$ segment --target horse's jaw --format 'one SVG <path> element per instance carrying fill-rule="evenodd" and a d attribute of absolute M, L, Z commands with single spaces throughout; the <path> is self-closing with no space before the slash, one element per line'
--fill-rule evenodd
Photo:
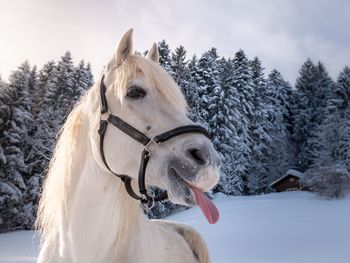
<path fill-rule="evenodd" d="M 166 182 L 166 187 L 168 194 L 170 200 L 175 203 L 187 206 L 191 206 L 198 205 L 201 209 L 204 215 L 210 224 L 215 224 L 220 218 L 219 212 L 215 205 L 205 193 L 215 186 L 217 184 L 219 177 L 219 166 L 209 166 L 202 169 L 197 169 L 195 166 L 192 170 L 190 165 L 186 165 L 182 162 L 174 161 L 176 162 L 170 162 L 165 178 Z"/>

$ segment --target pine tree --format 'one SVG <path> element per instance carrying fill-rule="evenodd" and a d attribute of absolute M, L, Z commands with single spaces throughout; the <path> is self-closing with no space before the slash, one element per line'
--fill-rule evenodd
<path fill-rule="evenodd" d="M 28 183 L 28 192 L 27 190 L 24 197 L 26 203 L 23 207 L 23 213 L 27 214 L 25 225 L 29 228 L 34 224 L 35 217 L 39 195 L 45 172 L 52 154 L 55 142 L 56 136 L 65 120 L 67 115 L 74 104 L 86 91 L 93 84 L 93 79 L 90 64 L 85 65 L 84 61 L 81 61 L 77 67 L 74 67 L 69 51 L 62 58 L 57 65 L 52 61 L 45 65 L 39 74 L 39 82 L 38 86 L 45 92 L 41 105 L 41 110 L 37 113 L 36 122 L 37 129 L 33 135 L 33 142 L 31 146 L 31 150 L 28 155 L 30 165 L 31 177 Z M 61 116 L 56 115 L 56 112 L 61 112 Z"/>
<path fill-rule="evenodd" d="M 337 81 L 337 87 L 335 93 L 336 91 L 337 96 L 339 99 L 340 105 L 338 105 L 340 109 L 345 110 L 346 108 L 350 108 L 350 68 L 347 66 L 346 66 L 339 75 Z"/>
<path fill-rule="evenodd" d="M 0 78 L 0 165 L 0 178 L 4 178 L 5 176 L 5 172 L 4 168 L 6 163 L 6 159 L 4 147 L 5 147 L 5 139 L 4 134 L 6 130 L 7 125 L 11 116 L 11 112 L 10 107 L 12 97 L 9 91 L 8 84 L 6 83 Z"/>
<path fill-rule="evenodd" d="M 320 166 L 320 156 L 324 154 L 324 150 L 328 151 L 325 147 L 324 143 L 329 143 L 322 140 L 325 134 L 324 128 L 330 125 L 325 123 L 330 121 L 331 115 L 333 115 L 334 109 L 333 103 L 335 99 L 334 94 L 334 85 L 333 81 L 329 76 L 323 64 L 320 61 L 317 66 L 317 80 L 315 93 L 313 96 L 315 107 L 314 106 L 315 113 L 311 115 L 314 125 L 306 144 L 306 153 L 310 158 L 313 166 Z"/>
<path fill-rule="evenodd" d="M 58 130 L 53 129 L 52 119 L 57 118 L 52 113 L 54 100 L 48 99 L 48 94 L 54 90 L 57 86 L 57 69 L 54 61 L 50 61 L 45 64 L 38 74 L 38 81 L 36 91 L 37 96 L 36 101 L 37 106 L 35 112 L 35 129 L 32 134 L 32 141 L 29 153 L 28 152 L 27 158 L 29 166 L 29 172 L 32 176 L 43 173 L 51 157 L 52 149 L 52 142 L 54 135 Z"/>
<path fill-rule="evenodd" d="M 187 67 L 186 52 L 185 48 L 182 46 L 178 46 L 172 54 L 171 57 L 171 72 L 173 75 L 173 77 L 177 84 L 184 90 L 185 85 L 186 86 L 189 79 L 189 71 Z"/>
<path fill-rule="evenodd" d="M 20 226 L 22 218 L 20 211 L 22 203 L 22 197 L 26 187 L 24 176 L 27 172 L 27 166 L 25 162 L 25 143 L 28 137 L 28 129 L 33 121 L 32 110 L 32 103 L 30 93 L 30 81 L 33 76 L 28 62 L 24 62 L 10 77 L 10 81 L 7 95 L 9 100 L 6 104 L 9 106 L 9 115 L 5 125 L 2 136 L 2 146 L 6 162 L 1 173 L 0 184 L 1 207 L 0 214 L 2 224 L 0 224 L 0 231 L 10 228 Z"/>
<path fill-rule="evenodd" d="M 290 140 L 290 135 L 288 129 L 291 125 L 289 124 L 290 120 L 290 107 L 289 103 L 291 98 L 292 90 L 290 85 L 283 78 L 282 74 L 274 68 L 269 75 L 267 83 L 269 92 L 269 106 L 270 108 L 268 120 L 272 126 L 269 132 L 272 139 L 268 165 L 269 169 L 269 183 L 284 175 L 289 167 L 289 164 L 291 157 L 292 144 Z"/>
<path fill-rule="evenodd" d="M 348 169 L 350 168 L 350 108 L 347 100 L 350 93 L 350 70 L 346 67 L 339 75 L 336 85 L 333 85 L 333 94 L 332 98 L 329 102 L 328 106 L 325 110 L 327 114 L 318 133 L 321 146 L 319 165 L 322 166 L 327 166 L 331 165 Z"/>
<path fill-rule="evenodd" d="M 249 181 L 249 170 L 252 164 L 250 160 L 252 146 L 249 131 L 251 127 L 250 124 L 252 123 L 254 116 L 254 104 L 253 100 L 255 96 L 254 84 L 252 78 L 253 74 L 247 58 L 242 49 L 235 54 L 233 61 L 234 68 L 233 75 L 233 85 L 236 89 L 239 102 L 239 106 L 238 109 L 241 115 L 241 119 L 236 128 L 238 136 L 241 140 L 240 144 L 241 150 L 239 154 L 236 159 L 238 163 L 237 168 L 237 172 L 242 179 L 243 185 L 243 189 L 242 193 L 246 195 L 249 193 L 248 183 Z"/>
<path fill-rule="evenodd" d="M 296 155 L 298 156 L 296 165 L 301 169 L 304 170 L 318 165 L 319 160 L 322 149 L 322 142 L 320 133 L 324 120 L 326 120 L 330 113 L 330 109 L 333 98 L 333 81 L 329 76 L 324 66 L 320 61 L 316 66 L 308 59 L 301 68 L 300 72 L 300 76 L 297 80 L 296 87 L 297 91 L 295 95 L 295 104 L 293 110 L 293 122 L 294 124 L 293 137 L 296 147 Z"/>
<path fill-rule="evenodd" d="M 339 129 L 342 136 L 339 143 L 340 143 L 338 157 L 336 157 L 340 160 L 344 160 L 343 162 L 348 170 L 350 171 L 350 69 L 347 65 L 339 75 L 337 79 L 337 83 L 335 87 L 335 94 L 336 100 L 335 98 L 337 108 L 337 112 L 341 120 L 339 121 L 341 124 Z"/>
<path fill-rule="evenodd" d="M 302 66 L 299 72 L 300 76 L 298 78 L 296 83 L 295 102 L 293 116 L 293 121 L 294 127 L 293 134 L 293 138 L 296 148 L 296 166 L 303 170 L 304 170 L 313 165 L 313 161 L 315 157 L 312 152 L 313 146 L 311 142 L 316 136 L 315 132 L 320 127 L 317 127 L 315 119 L 317 114 L 319 114 L 317 105 L 318 101 L 315 96 L 316 94 L 318 78 L 318 72 L 317 68 L 309 58 Z"/>
<path fill-rule="evenodd" d="M 172 75 L 174 75 L 171 70 L 171 59 L 170 54 L 171 56 L 171 51 L 168 44 L 167 44 L 165 40 L 163 40 L 158 43 L 159 57 L 159 61 L 160 65 Z"/>
<path fill-rule="evenodd" d="M 236 169 L 239 165 L 237 156 L 238 157 L 242 151 L 241 146 L 242 146 L 241 139 L 237 133 L 236 127 L 238 127 L 241 119 L 241 114 L 238 110 L 240 102 L 237 90 L 233 84 L 233 76 L 234 66 L 232 60 L 223 59 L 220 60 L 220 84 L 224 93 L 220 101 L 220 111 L 218 117 L 220 121 L 216 131 L 216 138 L 221 145 L 220 148 L 220 153 L 222 161 L 222 166 L 221 170 L 222 172 L 220 181 L 217 190 L 230 195 L 240 195 L 242 192 L 242 178 L 240 173 Z"/>
<path fill-rule="evenodd" d="M 89 64 L 86 67 L 84 61 L 81 61 L 78 66 L 74 69 L 74 76 L 73 93 L 73 99 L 72 101 L 73 103 L 79 100 L 80 97 L 92 86 L 93 82 L 93 78 L 91 72 L 91 68 Z"/>
<path fill-rule="evenodd" d="M 249 171 L 249 181 L 248 181 L 250 193 L 255 194 L 263 192 L 267 185 L 269 175 L 270 177 L 269 165 L 268 161 L 272 152 L 271 133 L 273 129 L 273 126 L 270 120 L 272 113 L 268 98 L 267 82 L 264 75 L 263 68 L 259 59 L 256 56 L 250 63 L 252 71 L 252 78 L 255 92 L 252 94 L 253 112 L 252 119 L 250 120 L 249 135 L 251 139 L 251 165 Z"/>
<path fill-rule="evenodd" d="M 199 99 L 197 109 L 199 115 L 199 119 L 203 122 L 202 124 L 207 127 L 210 133 L 214 135 L 215 123 L 216 125 L 215 115 L 217 111 L 218 100 L 222 91 L 220 85 L 219 76 L 218 57 L 214 48 L 209 51 L 204 53 L 198 61 L 196 68 L 195 81 L 197 85 L 198 89 L 198 95 Z"/>
<path fill-rule="evenodd" d="M 199 95 L 196 80 L 197 64 L 198 62 L 195 56 L 189 61 L 186 60 L 186 51 L 183 46 L 179 46 L 181 47 L 176 48 L 174 53 L 172 53 L 171 64 L 171 72 L 173 75 L 174 79 L 180 87 L 183 93 L 187 103 L 188 107 L 188 117 L 195 122 L 203 123 L 203 120 L 200 119 L 199 113 L 199 109 L 197 105 L 199 100 Z"/>
<path fill-rule="evenodd" d="M 194 121 L 203 125 L 205 120 L 201 120 L 199 103 L 200 97 L 199 91 L 197 83 L 198 75 L 197 77 L 198 68 L 197 70 L 198 65 L 198 61 L 195 55 L 192 58 L 187 65 L 189 73 L 189 79 L 188 86 L 183 90 L 189 109 L 189 118 Z"/>
<path fill-rule="evenodd" d="M 34 100 L 35 111 L 34 112 L 35 116 L 37 115 L 43 106 L 46 92 L 47 92 L 47 86 L 48 82 L 52 80 L 54 74 L 55 76 L 56 72 L 56 68 L 55 61 L 52 60 L 43 65 L 43 68 L 39 71 Z"/>
<path fill-rule="evenodd" d="M 57 65 L 57 83 L 58 87 L 56 95 L 57 95 L 58 99 L 55 106 L 57 111 L 61 114 L 61 118 L 59 121 L 59 126 L 61 126 L 66 117 L 71 110 L 75 102 L 72 103 L 72 97 L 74 102 L 78 99 L 76 95 L 75 79 L 74 72 L 75 74 L 75 69 L 71 55 L 71 54 L 68 50 L 61 58 Z"/>

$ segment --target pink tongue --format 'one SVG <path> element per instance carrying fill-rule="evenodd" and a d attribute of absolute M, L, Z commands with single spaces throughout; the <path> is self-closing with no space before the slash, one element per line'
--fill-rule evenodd
<path fill-rule="evenodd" d="M 193 187 L 191 187 L 191 189 L 195 194 L 196 199 L 198 204 L 202 211 L 205 216 L 210 224 L 215 224 L 219 219 L 220 215 L 218 210 L 214 204 L 205 194 L 201 192 L 197 189 Z"/>

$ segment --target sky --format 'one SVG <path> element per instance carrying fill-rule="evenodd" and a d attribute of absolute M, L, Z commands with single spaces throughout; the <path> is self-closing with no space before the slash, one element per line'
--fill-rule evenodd
<path fill-rule="evenodd" d="M 309 57 L 315 62 L 323 61 L 334 80 L 345 65 L 350 65 L 350 0 L 233 0 L 229 1 L 191 0 L 182 1 L 168 0 L 46 0 L 0 0 L 0 75 L 4 79 L 25 60 L 40 67 L 49 60 L 59 60 L 66 50 L 70 50 L 76 63 L 82 59 L 91 63 L 94 75 L 99 76 L 104 64 L 111 58 L 122 35 L 130 28 L 134 28 L 134 48 L 140 52 L 149 49 L 153 43 L 165 39 L 172 50 L 181 45 L 185 46 L 189 59 L 194 54 L 199 56 L 212 47 L 216 47 L 220 56 L 231 57 L 242 48 L 251 59 L 257 56 L 261 59 L 267 75 L 274 68 L 278 69 L 287 80 L 294 84 L 300 66 Z"/>

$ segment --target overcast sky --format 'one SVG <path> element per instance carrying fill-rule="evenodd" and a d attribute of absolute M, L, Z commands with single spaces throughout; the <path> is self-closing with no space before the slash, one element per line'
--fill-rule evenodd
<path fill-rule="evenodd" d="M 350 64 L 350 0 L 234 0 L 230 1 L 188 0 L 184 1 L 166 0 L 151 1 L 141 0 L 0 0 L 0 74 L 4 79 L 26 59 L 40 67 L 49 60 L 53 59 L 57 61 L 66 50 L 70 50 L 76 62 L 81 59 L 91 62 L 95 76 L 100 73 L 104 64 L 111 56 L 122 34 L 130 28 L 134 28 L 134 48 L 140 51 L 148 50 L 153 42 L 165 39 L 172 49 L 181 44 L 185 46 L 189 55 L 195 54 L 200 55 L 213 46 L 218 48 L 219 55 L 232 57 L 239 48 L 243 49 L 250 58 L 257 56 L 261 59 L 267 72 L 274 68 L 280 70 L 287 80 L 294 84 L 300 65 L 309 57 L 315 61 L 321 60 L 325 63 L 332 77 L 336 77 L 343 67 Z"/>

